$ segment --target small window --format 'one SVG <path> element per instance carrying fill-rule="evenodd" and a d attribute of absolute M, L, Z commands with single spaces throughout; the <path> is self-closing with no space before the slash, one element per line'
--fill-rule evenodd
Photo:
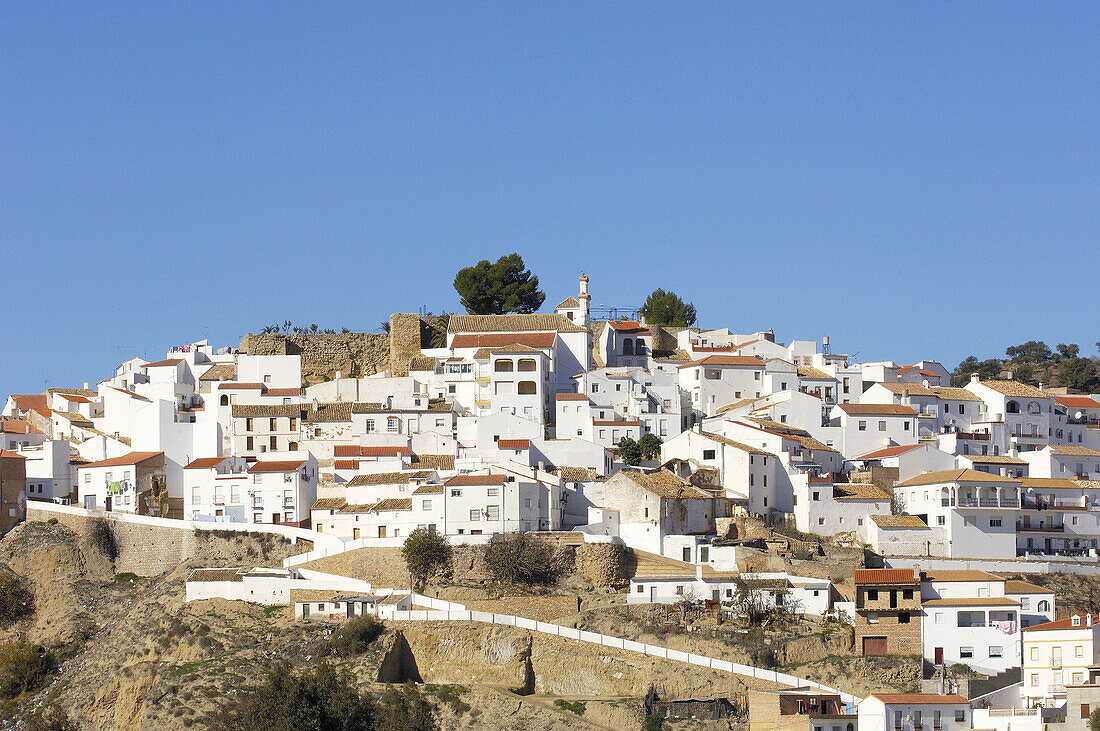
<path fill-rule="evenodd" d="M 972 659 L 974 655 L 974 651 L 973 647 L 960 647 L 959 654 L 961 659 Z"/>
<path fill-rule="evenodd" d="M 703 460 L 711 460 L 715 459 L 716 455 L 716 450 L 712 449 L 708 449 L 703 451 Z"/>
<path fill-rule="evenodd" d="M 989 658 L 1002 658 L 1002 646 L 989 646 Z"/>

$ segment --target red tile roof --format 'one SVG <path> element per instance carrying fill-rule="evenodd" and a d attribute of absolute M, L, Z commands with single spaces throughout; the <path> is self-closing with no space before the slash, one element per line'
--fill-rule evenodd
<path fill-rule="evenodd" d="M 556 333 L 547 333 L 517 332 L 515 333 L 456 334 L 452 340 L 450 347 L 454 349 L 476 348 L 491 348 L 504 347 L 517 344 L 535 348 L 547 348 L 552 347 L 557 336 Z"/>
<path fill-rule="evenodd" d="M 702 365 L 719 367 L 728 366 L 737 366 L 764 367 L 764 361 L 754 356 L 740 356 L 710 355 L 703 358 L 690 361 L 679 366 L 679 368 L 684 368 Z"/>
<path fill-rule="evenodd" d="M 3 433 L 18 434 L 42 434 L 41 430 L 37 429 L 28 422 L 20 420 L 3 420 L 0 424 L 0 429 Z"/>
<path fill-rule="evenodd" d="M 530 446 L 530 439 L 499 439 L 496 446 L 500 449 L 528 449 Z"/>
<path fill-rule="evenodd" d="M 652 334 L 648 328 L 637 321 L 627 320 L 618 321 L 610 320 L 607 325 L 617 332 L 625 334 Z"/>
<path fill-rule="evenodd" d="M 250 473 L 292 472 L 306 464 L 307 459 L 299 460 L 283 460 L 261 461 L 254 464 L 247 470 Z"/>
<path fill-rule="evenodd" d="M 555 399 L 559 401 L 587 401 L 589 397 L 585 394 L 579 393 L 560 392 L 556 394 Z"/>
<path fill-rule="evenodd" d="M 184 469 L 191 469 L 210 468 L 215 467 L 220 464 L 229 457 L 213 457 L 197 458 L 185 466 Z"/>
<path fill-rule="evenodd" d="M 21 411 L 48 409 L 48 395 L 44 394 L 12 394 L 11 397 L 15 402 L 17 408 Z"/>
<path fill-rule="evenodd" d="M 251 383 L 227 381 L 219 383 L 218 390 L 248 389 L 253 390 L 263 390 L 265 386 L 261 383 Z"/>
<path fill-rule="evenodd" d="M 184 361 L 181 359 L 176 359 L 167 359 L 155 362 L 148 363 L 144 365 L 145 368 L 154 367 L 171 366 L 175 366 Z"/>
<path fill-rule="evenodd" d="M 447 480 L 444 484 L 448 486 L 465 486 L 488 485 L 495 485 L 502 484 L 506 481 L 506 476 L 501 474 L 484 474 L 480 475 L 467 474 L 463 475 L 457 475 Z"/>
<path fill-rule="evenodd" d="M 1100 404 L 1090 397 L 1084 396 L 1055 396 L 1055 401 L 1060 405 L 1070 408 L 1086 408 L 1091 409 L 1096 408 L 1100 408 Z"/>
<path fill-rule="evenodd" d="M 1038 631 L 1074 629 L 1087 629 L 1100 628 L 1100 615 L 1093 615 L 1093 628 L 1087 627 L 1087 622 L 1086 618 L 1083 614 L 1080 618 L 1081 624 L 1075 628 L 1072 624 L 1072 617 L 1069 617 L 1051 622 L 1033 625 L 1024 629 L 1025 632 Z"/>
<path fill-rule="evenodd" d="M 96 462 L 80 465 L 80 469 L 119 466 L 124 466 L 135 465 L 159 456 L 163 457 L 164 453 L 159 451 L 155 452 L 147 451 L 149 452 L 131 452 L 125 455 Z"/>
<path fill-rule="evenodd" d="M 856 459 L 863 460 L 880 459 L 899 455 L 923 446 L 922 444 L 915 444 L 911 445 L 906 445 L 894 446 L 881 449 L 865 454 Z"/>
<path fill-rule="evenodd" d="M 634 420 L 619 420 L 601 421 L 593 420 L 593 425 L 598 426 L 635 426 L 639 425 L 640 421 L 636 419 Z"/>
<path fill-rule="evenodd" d="M 26 456 L 18 452 L 0 449 L 0 458 L 17 459 L 26 459 Z"/>
<path fill-rule="evenodd" d="M 83 396 L 72 394 L 58 393 L 57 395 L 62 398 L 72 402 L 81 403 L 90 403 L 91 400 Z"/>
<path fill-rule="evenodd" d="M 410 447 L 397 445 L 387 446 L 334 445 L 334 456 L 339 457 L 368 457 L 404 455 L 411 454 Z"/>
<path fill-rule="evenodd" d="M 887 584 L 918 583 L 918 578 L 915 571 L 911 569 L 856 569 L 854 581 L 857 584 Z"/>
<path fill-rule="evenodd" d="M 264 395 L 271 396 L 302 396 L 302 388 L 264 388 Z"/>
<path fill-rule="evenodd" d="M 847 404 L 843 403 L 836 406 L 849 415 L 884 415 L 915 416 L 917 412 L 909 406 L 897 404 Z"/>
<path fill-rule="evenodd" d="M 337 469 L 358 469 L 358 461 L 353 459 L 334 459 L 334 467 Z"/>
<path fill-rule="evenodd" d="M 147 401 L 151 401 L 151 400 L 132 391 L 127 390 L 116 387 L 112 387 L 113 389 L 122 393 L 132 398 L 135 398 Z"/>

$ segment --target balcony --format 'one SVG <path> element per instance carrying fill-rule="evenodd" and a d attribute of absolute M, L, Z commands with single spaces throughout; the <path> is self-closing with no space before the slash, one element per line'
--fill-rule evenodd
<path fill-rule="evenodd" d="M 264 501 L 261 499 L 253 499 L 251 503 L 252 509 L 257 510 L 263 509 L 264 505 Z"/>
<path fill-rule="evenodd" d="M 1019 532 L 1040 532 L 1061 533 L 1065 532 L 1065 525 L 1037 525 L 1025 525 L 1018 521 L 1016 524 L 1016 530 Z"/>
<path fill-rule="evenodd" d="M 1004 497 L 1003 495 L 1000 499 L 987 497 L 977 498 L 972 498 L 960 497 L 957 501 L 958 507 L 967 507 L 974 508 L 978 507 L 987 508 L 1020 508 L 1019 497 Z M 946 501 L 940 500 L 946 507 Z"/>
<path fill-rule="evenodd" d="M 294 508 L 294 498 L 283 498 L 283 508 Z"/>

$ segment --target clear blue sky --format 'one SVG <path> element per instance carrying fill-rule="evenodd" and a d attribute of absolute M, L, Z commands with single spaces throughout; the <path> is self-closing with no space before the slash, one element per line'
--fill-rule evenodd
<path fill-rule="evenodd" d="M 452 276 L 461 266 L 517 250 L 540 277 L 549 307 L 574 292 L 580 270 L 590 273 L 595 304 L 637 304 L 655 287 L 671 288 L 696 303 L 701 325 L 749 331 L 774 327 L 780 340 L 831 334 L 835 349 L 866 360 L 935 358 L 950 366 L 969 353 L 991 357 L 1026 339 L 1079 343 L 1091 355 L 1100 336 L 1095 296 L 1100 260 L 1100 3 L 1063 3 L 407 3 L 32 3 L 6 3 L 0 13 L 0 270 L 5 296 L 0 325 L 0 394 L 100 380 L 121 359 L 205 336 L 222 346 L 274 320 L 371 330 L 392 311 L 458 310 Z"/>

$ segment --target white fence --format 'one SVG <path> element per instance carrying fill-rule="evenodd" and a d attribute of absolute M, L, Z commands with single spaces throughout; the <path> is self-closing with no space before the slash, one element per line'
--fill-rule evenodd
<path fill-rule="evenodd" d="M 70 505 L 63 505 L 42 501 L 31 501 L 27 503 L 28 520 L 35 519 L 34 513 L 64 514 L 95 519 L 99 518 L 131 524 L 180 530 L 209 531 L 234 531 L 244 533 L 266 533 L 283 537 L 295 544 L 300 540 L 310 541 L 315 547 L 315 551 L 336 549 L 342 543 L 339 538 L 322 534 L 307 529 L 283 525 L 182 520 L 148 516 L 122 512 L 93 511 Z"/>
<path fill-rule="evenodd" d="M 979 569 L 990 572 L 1007 574 L 1016 573 L 1034 573 L 1038 574 L 1061 573 L 1091 575 L 1100 573 L 1100 567 L 1094 561 L 1085 563 L 1070 561 L 1052 561 L 1048 559 L 1031 557 L 1019 560 L 999 559 L 947 559 L 925 558 L 898 558 L 884 557 L 884 565 L 889 568 L 919 568 L 925 570 Z"/>
<path fill-rule="evenodd" d="M 672 649 L 512 615 L 465 610 L 430 609 L 394 612 L 393 620 L 402 621 L 469 621 L 516 627 L 538 632 L 660 658 L 682 662 L 702 667 L 792 687 L 806 687 L 839 694 L 844 702 L 858 703 L 861 698 L 813 681 L 767 669 L 744 665 Z M 433 606 L 430 598 L 416 595 L 413 603 Z"/>

